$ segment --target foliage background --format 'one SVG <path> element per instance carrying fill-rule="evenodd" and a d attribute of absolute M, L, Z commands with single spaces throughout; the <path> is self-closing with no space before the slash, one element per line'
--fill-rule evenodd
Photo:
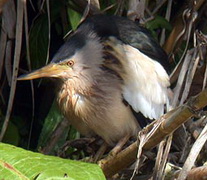
<path fill-rule="evenodd" d="M 192 1 L 187 0 L 183 1 L 175 0 L 159 0 L 155 1 L 145 0 L 99 0 L 90 1 L 91 5 L 89 9 L 85 0 L 38 0 L 22 1 L 22 6 L 18 1 L 10 0 L 0 1 L 1 29 L 0 52 L 0 120 L 1 134 L 0 138 L 4 142 L 30 150 L 43 152 L 49 154 L 57 154 L 59 147 L 63 145 L 66 140 L 81 137 L 78 133 L 64 121 L 62 116 L 54 103 L 56 87 L 55 81 L 46 79 L 23 82 L 16 82 L 17 73 L 20 75 L 43 66 L 49 62 L 58 49 L 64 42 L 64 38 L 68 32 L 76 29 L 83 16 L 99 13 L 114 14 L 122 16 L 127 16 L 132 19 L 138 21 L 144 26 L 150 30 L 154 37 L 163 47 L 169 55 L 169 61 L 172 71 L 181 59 L 182 55 L 186 55 L 187 51 L 195 47 L 195 37 L 196 33 L 201 32 L 205 35 L 207 32 L 207 15 L 206 11 L 207 3 L 203 0 Z M 196 71 L 185 99 L 189 96 L 194 95 L 201 91 L 205 86 L 206 66 L 206 49 L 202 48 L 203 56 L 196 67 Z M 176 83 L 180 73 L 179 67 L 177 71 L 171 78 L 172 88 L 176 87 Z M 58 138 L 53 143 L 48 145 L 54 132 Z M 85 154 L 81 153 L 71 156 L 73 158 L 85 157 Z M 197 18 L 193 21 L 194 15 L 196 11 Z M 182 94 L 182 89 L 178 94 L 179 98 Z M 134 4 L 138 4 L 138 6 L 131 6 Z M 189 14 L 184 13 L 188 10 Z M 74 148 L 69 151 L 73 152 Z"/>

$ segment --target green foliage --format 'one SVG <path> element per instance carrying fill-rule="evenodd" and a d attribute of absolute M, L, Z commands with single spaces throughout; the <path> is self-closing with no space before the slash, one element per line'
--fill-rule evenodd
<path fill-rule="evenodd" d="M 0 162 L 0 179 L 9 180 L 15 179 L 16 180 L 30 180 L 28 179 L 45 180 L 52 179 L 56 180 L 60 179 L 69 180 L 106 180 L 99 166 L 94 164 L 87 163 L 69 160 L 58 158 L 60 157 L 55 157 L 29 151 L 10 145 L 5 144 L 0 142 L 0 155 L 1 153 Z"/>
<path fill-rule="evenodd" d="M 67 9 L 68 17 L 73 31 L 74 30 L 75 30 L 79 24 L 79 23 L 81 19 L 81 15 L 77 12 L 70 8 Z"/>
<path fill-rule="evenodd" d="M 32 69 L 36 69 L 44 65 L 46 61 L 47 54 L 48 38 L 48 21 L 47 14 L 43 14 L 37 18 L 35 22 L 34 20 L 33 26 L 30 32 L 29 45 L 30 43 L 30 53 Z"/>
<path fill-rule="evenodd" d="M 58 31 L 59 35 L 61 31 L 59 25 L 58 27 L 57 21 L 60 17 L 61 7 L 64 5 L 60 2 L 62 1 L 50 1 L 50 17 L 48 17 L 48 14 L 46 13 L 42 13 L 38 15 L 36 19 L 33 23 L 33 25 L 30 31 L 29 41 L 30 47 L 30 55 L 32 67 L 32 69 L 36 69 L 41 67 L 41 66 L 45 65 L 47 57 L 48 50 L 49 36 L 49 23 L 48 18 L 51 18 L 50 19 L 50 25 L 51 27 L 54 23 L 56 28 L 57 32 Z M 46 11 L 46 7 L 44 7 L 44 11 Z"/>
<path fill-rule="evenodd" d="M 19 144 L 19 140 L 20 138 L 18 129 L 16 125 L 10 121 L 4 137 L 3 140 L 3 142 L 15 145 L 17 146 Z"/>
<path fill-rule="evenodd" d="M 171 25 L 164 17 L 160 16 L 157 15 L 153 20 L 147 22 L 146 24 L 146 28 L 149 29 L 154 37 L 154 38 L 158 39 L 156 32 L 156 30 L 160 28 L 161 29 L 165 29 L 169 31 L 173 30 L 172 29 L 172 26 Z"/>
<path fill-rule="evenodd" d="M 44 123 L 40 136 L 38 144 L 38 149 L 40 149 L 44 147 L 47 143 L 49 140 L 51 136 L 51 134 L 62 120 L 63 120 L 64 117 L 61 114 L 57 106 L 56 102 L 53 102 L 53 105 L 52 105 L 48 114 L 46 118 L 45 119 Z M 61 134 L 65 137 L 60 138 L 60 140 L 56 145 L 55 149 L 51 150 L 52 155 L 54 151 L 54 150 L 58 148 L 58 147 L 63 145 L 67 137 L 68 132 L 69 128 L 68 126 L 67 128 L 62 131 L 65 131 Z"/>

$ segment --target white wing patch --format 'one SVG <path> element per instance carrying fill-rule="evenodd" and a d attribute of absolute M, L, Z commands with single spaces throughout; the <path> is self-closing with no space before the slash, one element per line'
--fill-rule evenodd
<path fill-rule="evenodd" d="M 122 61 L 125 73 L 122 77 L 124 80 L 123 95 L 125 99 L 132 107 L 136 112 L 140 112 L 146 117 L 152 119 L 156 119 L 163 115 L 164 111 L 164 106 L 169 103 L 168 96 L 168 88 L 170 84 L 169 81 L 169 76 L 161 65 L 161 64 L 153 60 L 139 51 L 139 50 L 129 45 L 123 45 L 123 46 L 127 60 L 123 62 Z"/>

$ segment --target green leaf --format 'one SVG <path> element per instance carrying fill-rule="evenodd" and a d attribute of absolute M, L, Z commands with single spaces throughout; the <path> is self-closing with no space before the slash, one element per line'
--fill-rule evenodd
<path fill-rule="evenodd" d="M 50 156 L 25 150 L 8 144 L 0 143 L 0 179 L 9 180 L 28 180 L 32 179 L 41 180 L 47 180 L 51 179 L 56 180 L 62 179 L 67 180 L 106 180 L 99 166 L 95 164 L 86 163 L 77 161 L 63 159 L 58 157 Z"/>
<path fill-rule="evenodd" d="M 81 15 L 72 9 L 70 8 L 68 8 L 68 15 L 72 29 L 73 30 L 75 30 L 79 24 L 81 19 Z"/>
<path fill-rule="evenodd" d="M 45 6 L 44 13 L 39 14 L 39 15 L 35 20 L 32 25 L 32 27 L 29 34 L 30 34 L 29 39 L 30 51 L 30 55 L 32 67 L 32 69 L 36 69 L 41 67 L 45 64 L 47 56 L 48 46 L 49 36 L 48 38 L 49 31 L 48 16 L 47 11 Z M 65 5 L 60 1 L 50 1 L 50 21 L 51 25 L 50 26 L 58 21 L 61 13 L 61 8 Z M 59 34 L 61 30 L 59 28 Z"/>
<path fill-rule="evenodd" d="M 47 56 L 48 40 L 48 19 L 47 14 L 41 14 L 34 22 L 32 28 L 30 32 L 29 40 L 30 50 L 30 54 L 32 69 L 36 69 L 41 67 L 45 64 Z"/>
<path fill-rule="evenodd" d="M 20 138 L 18 129 L 16 125 L 10 121 L 9 120 L 9 124 L 5 134 L 3 140 L 4 143 L 8 143 L 13 145 L 17 145 L 19 144 L 19 140 Z"/>
<path fill-rule="evenodd" d="M 152 30 L 159 29 L 157 28 L 162 28 L 162 29 L 164 28 L 170 31 L 172 30 L 172 27 L 170 23 L 164 18 L 160 16 L 156 16 L 153 20 L 147 22 L 146 24 L 146 28 Z"/>
<path fill-rule="evenodd" d="M 63 119 L 64 118 L 61 114 L 58 107 L 57 106 L 56 101 L 55 99 L 46 118 L 44 122 L 44 123 L 40 136 L 38 143 L 38 149 L 41 149 L 46 145 L 50 138 L 52 134 L 52 133 Z M 56 149 L 57 149 L 63 145 L 66 140 L 68 134 L 69 128 L 69 127 L 63 130 L 64 132 L 62 133 L 64 137 L 61 137 L 60 142 L 57 143 L 55 148 L 51 150 L 50 154 L 54 154 L 55 149 Z"/>
<path fill-rule="evenodd" d="M 163 29 L 167 29 L 165 30 L 171 31 L 172 29 L 172 27 L 170 23 L 164 18 L 160 16 L 156 16 L 153 20 L 147 22 L 146 24 L 146 28 L 151 31 L 152 34 L 154 38 L 158 39 L 157 36 L 156 31 L 158 28 Z"/>

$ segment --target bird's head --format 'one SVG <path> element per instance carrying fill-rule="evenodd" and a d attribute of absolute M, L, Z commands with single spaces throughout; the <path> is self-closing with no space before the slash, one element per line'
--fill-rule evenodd
<path fill-rule="evenodd" d="M 96 34 L 86 29 L 85 30 L 77 31 L 64 43 L 53 58 L 51 62 L 47 65 L 28 74 L 19 76 L 17 80 L 28 80 L 45 77 L 53 77 L 63 79 L 82 78 L 79 76 L 93 76 L 99 68 L 97 68 L 102 62 L 102 46 L 99 39 Z"/>

